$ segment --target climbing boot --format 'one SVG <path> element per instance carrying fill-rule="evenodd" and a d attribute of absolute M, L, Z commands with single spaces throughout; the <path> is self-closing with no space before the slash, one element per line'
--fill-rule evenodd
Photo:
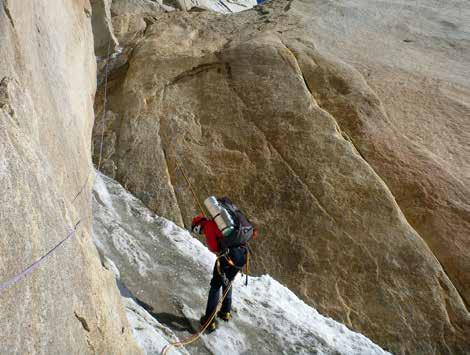
<path fill-rule="evenodd" d="M 229 312 L 225 312 L 219 311 L 217 314 L 218 317 L 226 322 L 228 322 L 231 318 L 231 313 Z"/>
<path fill-rule="evenodd" d="M 207 334 L 211 333 L 216 330 L 217 324 L 217 322 L 213 319 L 209 325 L 207 327 L 205 331 Z M 206 322 L 207 318 L 204 316 L 203 315 L 200 319 L 200 323 L 202 328 L 203 328 L 206 326 Z"/>

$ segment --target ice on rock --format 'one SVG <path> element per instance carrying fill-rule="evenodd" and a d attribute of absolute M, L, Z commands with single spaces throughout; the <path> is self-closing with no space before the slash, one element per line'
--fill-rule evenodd
<path fill-rule="evenodd" d="M 139 345 L 148 354 L 158 354 L 166 344 L 191 336 L 190 325 L 197 326 L 197 321 L 204 311 L 209 284 L 215 257 L 205 246 L 187 231 L 149 211 L 143 204 L 112 179 L 97 173 L 94 186 L 93 217 L 94 240 L 103 257 L 119 279 L 122 294 L 129 321 Z M 233 293 L 233 318 L 229 323 L 222 322 L 215 333 L 203 335 L 199 341 L 188 349 L 189 353 L 202 354 L 212 352 L 216 354 L 239 354 L 243 353 L 270 354 L 386 354 L 386 352 L 362 335 L 329 318 L 325 317 L 296 297 L 294 293 L 269 276 L 265 275 L 260 277 L 250 277 L 248 288 L 240 276 L 235 279 Z M 170 353 L 188 353 L 184 348 L 174 348 Z"/>

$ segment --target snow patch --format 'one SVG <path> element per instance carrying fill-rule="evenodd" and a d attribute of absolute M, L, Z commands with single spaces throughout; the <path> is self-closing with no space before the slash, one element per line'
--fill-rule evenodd
<path fill-rule="evenodd" d="M 95 174 L 95 177 L 93 189 L 95 196 L 99 196 L 99 197 L 98 201 L 113 212 L 115 213 L 114 208 L 113 210 L 112 200 L 101 174 Z"/>
<path fill-rule="evenodd" d="M 125 306 L 128 320 L 132 328 L 133 335 L 136 339 L 138 344 L 144 352 L 146 354 L 159 354 L 161 350 L 172 342 L 176 342 L 179 340 L 172 331 L 160 323 L 132 299 L 124 297 L 123 302 Z M 189 355 L 185 348 L 172 348 L 166 353 L 169 355 L 173 355 L 180 354 Z"/>
<path fill-rule="evenodd" d="M 110 178 L 97 174 L 94 191 L 94 239 L 101 252 L 112 261 L 105 262 L 116 275 L 122 274 L 134 288 L 136 295 L 145 297 L 158 307 L 162 304 L 170 306 L 177 302 L 179 311 L 162 309 L 167 313 L 181 312 L 193 327 L 198 328 L 198 320 L 205 308 L 210 277 L 216 258 L 205 246 L 187 231 L 149 211 L 142 203 Z M 250 277 L 248 288 L 244 283 L 244 278 L 237 276 L 233 288 L 233 319 L 229 322 L 220 322 L 216 332 L 202 336 L 199 344 L 215 354 L 240 354 L 245 353 L 268 354 L 272 353 L 289 354 L 388 354 L 362 335 L 329 318 L 325 317 L 296 297 L 294 293 L 269 276 L 265 275 L 260 277 Z M 140 345 L 146 354 L 158 354 L 166 344 L 176 341 L 176 334 L 154 318 L 158 313 L 150 315 L 132 299 L 130 294 L 123 293 L 129 322 Z M 176 353 L 187 353 L 183 348 L 171 349 Z M 183 338 L 191 335 L 179 332 Z"/>
<path fill-rule="evenodd" d="M 194 7 L 210 10 L 221 13 L 225 14 L 241 12 L 242 11 L 247 10 L 257 5 L 257 0 L 236 0 L 238 1 L 232 0 L 192 0 L 191 3 Z"/>

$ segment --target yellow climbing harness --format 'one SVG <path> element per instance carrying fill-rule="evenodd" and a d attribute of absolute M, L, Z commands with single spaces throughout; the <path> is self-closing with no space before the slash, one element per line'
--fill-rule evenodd
<path fill-rule="evenodd" d="M 227 251 L 217 256 L 216 267 L 219 274 L 224 279 L 224 275 L 221 270 L 220 263 L 220 259 L 221 257 L 225 257 L 229 265 L 242 272 L 242 268 L 237 266 L 233 261 L 228 255 Z M 247 246 L 246 249 L 246 253 L 245 272 L 246 278 L 245 285 L 248 285 L 249 265 L 249 258 L 250 252 Z"/>

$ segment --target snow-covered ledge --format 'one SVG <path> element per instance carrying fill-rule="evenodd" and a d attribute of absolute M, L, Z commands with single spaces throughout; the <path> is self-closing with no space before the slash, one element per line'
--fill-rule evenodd
<path fill-rule="evenodd" d="M 261 1 L 253 0 L 177 0 L 178 4 L 181 9 L 188 11 L 194 8 L 199 8 L 227 14 L 228 13 L 234 13 L 243 11 L 251 8 Z"/>
<path fill-rule="evenodd" d="M 184 321 L 195 328 L 205 306 L 208 287 L 215 256 L 202 244 L 185 230 L 171 222 L 154 214 L 115 181 L 98 173 L 94 184 L 93 219 L 94 240 L 103 257 L 105 266 L 114 272 L 123 295 L 133 332 L 144 351 L 149 354 L 160 350 L 178 337 L 183 338 L 190 336 L 190 329 L 184 329 Z M 275 353 L 304 354 L 320 353 L 363 354 L 386 354 L 386 352 L 362 335 L 329 318 L 323 316 L 299 299 L 295 294 L 268 275 L 250 278 L 248 288 L 244 284 L 244 279 L 237 277 L 233 289 L 234 315 L 232 321 L 220 325 L 215 333 L 204 335 L 197 346 L 206 348 L 216 354 L 254 353 L 259 354 Z M 180 319 L 174 327 L 166 320 L 168 326 L 159 321 L 160 314 L 163 318 Z M 137 304 L 144 304 L 147 309 L 151 309 L 152 315 Z"/>

